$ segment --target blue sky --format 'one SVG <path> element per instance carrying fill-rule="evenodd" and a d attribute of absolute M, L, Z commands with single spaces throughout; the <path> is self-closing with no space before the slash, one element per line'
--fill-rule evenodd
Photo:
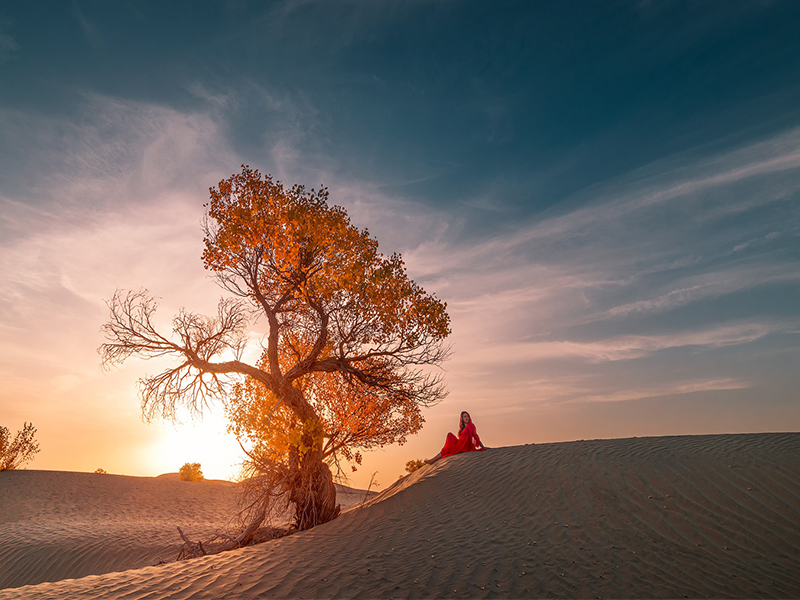
<path fill-rule="evenodd" d="M 247 163 L 290 183 L 325 184 L 358 225 L 369 228 L 386 252 L 403 252 L 412 276 L 448 303 L 453 320 L 453 357 L 445 367 L 451 397 L 430 412 L 425 430 L 405 446 L 369 455 L 364 468 L 390 483 L 407 459 L 435 454 L 462 407 L 470 409 L 488 446 L 583 438 L 799 429 L 800 281 L 800 5 L 793 2 L 324 2 L 299 0 L 280 2 L 0 2 L 0 275 L 6 283 L 0 293 L 0 421 L 14 430 L 26 419 L 39 426 L 43 450 L 34 467 L 151 474 L 177 468 L 181 459 L 198 460 L 189 430 L 140 421 L 134 381 L 158 365 L 133 362 L 117 372 L 101 374 L 95 350 L 113 289 L 147 287 L 161 297 L 164 322 L 181 306 L 208 311 L 220 294 L 200 265 L 202 207 L 209 187 Z M 209 416 L 198 440 L 220 425 Z"/>

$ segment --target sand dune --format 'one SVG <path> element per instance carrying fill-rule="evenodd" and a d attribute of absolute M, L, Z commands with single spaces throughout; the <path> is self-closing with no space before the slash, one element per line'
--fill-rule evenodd
<path fill-rule="evenodd" d="M 237 528 L 236 516 L 240 494 L 236 485 L 226 481 L 213 480 L 194 483 L 179 481 L 177 473 L 154 478 L 68 472 L 22 470 L 0 473 L 0 588 L 5 588 L 125 570 L 174 561 L 182 545 L 176 526 L 180 526 L 192 540 L 208 539 L 218 531 L 230 531 Z M 339 485 L 339 502 L 348 506 L 364 500 L 365 492 Z"/>
<path fill-rule="evenodd" d="M 0 598 L 162 598 L 348 597 L 361 598 L 476 597 L 799 597 L 800 588 L 800 434 L 788 433 L 600 440 L 503 448 L 451 457 L 406 477 L 364 505 L 316 529 L 257 546 L 190 561 L 0 591 Z M 70 561 L 68 552 L 51 560 Z"/>

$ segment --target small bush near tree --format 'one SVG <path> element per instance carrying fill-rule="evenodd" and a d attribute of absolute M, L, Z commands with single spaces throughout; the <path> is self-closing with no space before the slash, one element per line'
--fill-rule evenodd
<path fill-rule="evenodd" d="M 422 467 L 425 463 L 421 460 L 411 460 L 406 463 L 405 469 L 408 473 L 412 473 Z"/>
<path fill-rule="evenodd" d="M 0 471 L 5 471 L 18 469 L 22 464 L 32 459 L 35 454 L 40 450 L 38 442 L 33 439 L 37 430 L 32 423 L 25 422 L 22 430 L 17 432 L 12 442 L 10 432 L 6 427 L 0 426 Z"/>
<path fill-rule="evenodd" d="M 202 472 L 200 463 L 190 463 L 186 462 L 180 469 L 179 474 L 179 479 L 182 481 L 190 481 L 195 482 L 205 480 Z"/>

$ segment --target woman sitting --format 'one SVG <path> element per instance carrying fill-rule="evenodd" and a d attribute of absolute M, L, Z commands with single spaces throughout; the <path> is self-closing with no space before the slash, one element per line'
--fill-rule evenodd
<path fill-rule="evenodd" d="M 461 412 L 459 433 L 458 437 L 451 433 L 447 434 L 446 442 L 440 453 L 430 459 L 423 461 L 428 464 L 432 464 L 441 458 L 464 452 L 479 450 L 486 450 L 477 433 L 474 425 L 468 412 Z"/>

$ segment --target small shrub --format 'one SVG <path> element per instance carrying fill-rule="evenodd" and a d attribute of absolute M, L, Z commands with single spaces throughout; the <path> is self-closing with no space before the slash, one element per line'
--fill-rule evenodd
<path fill-rule="evenodd" d="M 420 468 L 425 465 L 424 461 L 420 460 L 411 460 L 406 463 L 405 469 L 408 473 L 412 473 Z"/>
<path fill-rule="evenodd" d="M 32 459 L 35 454 L 40 450 L 38 442 L 33 439 L 37 429 L 32 424 L 25 422 L 22 430 L 18 431 L 13 441 L 11 441 L 9 429 L 0 425 L 0 471 L 14 470 L 19 468 L 22 464 Z"/>
<path fill-rule="evenodd" d="M 179 479 L 182 481 L 190 481 L 195 482 L 205 480 L 202 472 L 200 463 L 190 463 L 186 462 L 180 469 L 179 474 Z"/>
<path fill-rule="evenodd" d="M 95 473 L 100 474 L 107 474 L 107 471 L 101 468 L 97 468 L 99 469 L 96 469 Z"/>

